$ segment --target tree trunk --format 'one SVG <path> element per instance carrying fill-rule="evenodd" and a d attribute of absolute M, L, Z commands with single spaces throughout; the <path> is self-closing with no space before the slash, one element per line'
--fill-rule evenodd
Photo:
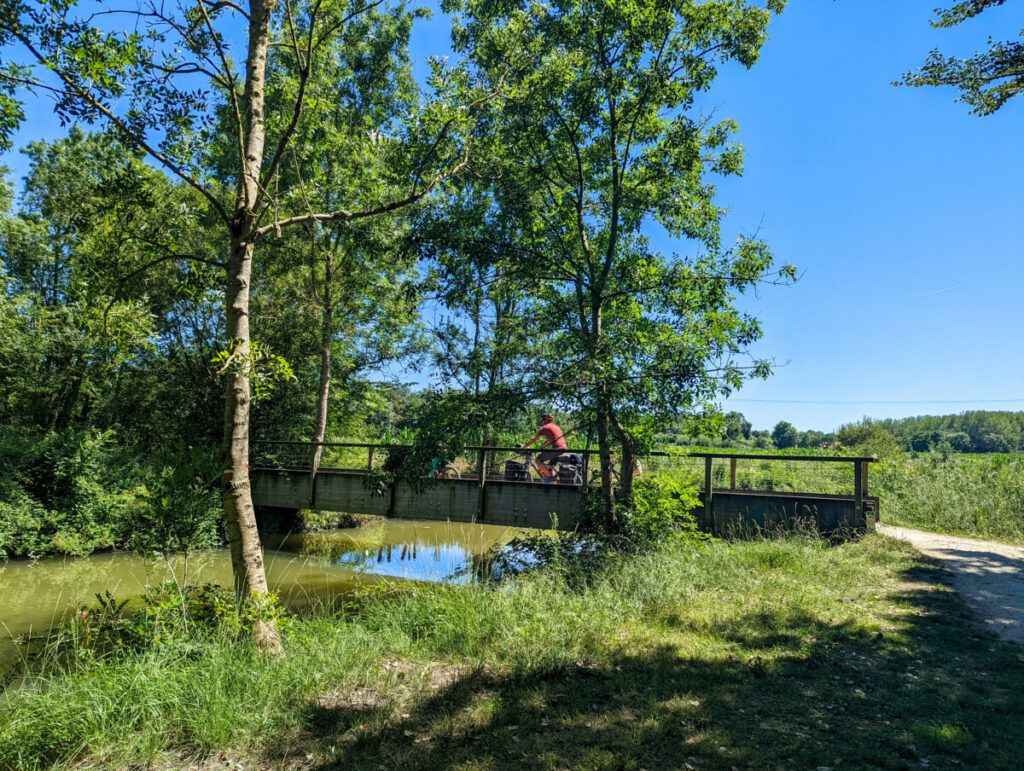
<path fill-rule="evenodd" d="M 619 439 L 621 447 L 621 457 L 620 480 L 617 497 L 619 503 L 627 508 L 632 507 L 634 473 L 634 465 L 636 456 L 634 439 L 620 422 L 614 414 L 612 418 L 615 432 Z"/>
<path fill-rule="evenodd" d="M 226 300 L 227 335 L 231 343 L 232 361 L 226 374 L 222 493 L 236 594 L 241 602 L 258 601 L 268 593 L 262 549 L 252 500 L 248 465 L 249 445 L 250 393 L 250 335 L 248 310 L 253 246 L 248 230 L 233 236 L 232 253 L 229 261 Z M 281 655 L 283 650 L 275 622 L 257 619 L 253 623 L 253 634 L 260 649 L 273 655 Z"/>
<path fill-rule="evenodd" d="M 321 356 L 320 375 L 315 428 L 313 438 L 314 444 L 311 467 L 314 475 L 318 471 L 322 454 L 322 444 L 325 440 L 331 376 L 331 343 L 333 335 L 333 256 L 330 250 L 326 250 L 322 321 L 320 338 Z"/>
<path fill-rule="evenodd" d="M 314 444 L 311 463 L 313 473 L 315 474 L 319 468 L 325 438 L 331 377 L 331 350 L 329 336 L 326 340 L 321 340 L 321 363 L 315 428 L 312 440 Z"/>
<path fill-rule="evenodd" d="M 600 295 L 595 292 L 591 298 L 591 350 L 592 364 L 597 375 L 596 392 L 596 423 L 601 473 L 601 486 L 608 517 L 612 517 L 615 500 L 615 489 L 611 471 L 611 439 L 609 427 L 609 407 L 602 363 L 602 345 L 603 309 Z"/>
<path fill-rule="evenodd" d="M 275 0 L 253 0 L 250 5 L 245 87 L 242 102 L 245 137 L 239 184 L 237 194 L 225 293 L 226 311 L 226 330 L 231 358 L 225 377 L 225 405 L 222 492 L 236 593 L 240 602 L 261 602 L 268 592 L 263 556 L 255 515 L 248 472 L 251 370 L 249 312 L 250 286 L 258 216 L 257 207 L 266 136 L 264 121 L 265 75 L 270 38 L 269 26 Z M 276 623 L 258 618 L 253 621 L 253 635 L 259 648 L 270 655 L 284 655 Z"/>
<path fill-rule="evenodd" d="M 599 400 L 596 422 L 601 473 L 601 480 L 602 496 L 608 509 L 609 517 L 615 501 L 615 487 L 612 479 L 611 468 L 610 434 L 608 416 L 603 404 L 603 400 Z"/>

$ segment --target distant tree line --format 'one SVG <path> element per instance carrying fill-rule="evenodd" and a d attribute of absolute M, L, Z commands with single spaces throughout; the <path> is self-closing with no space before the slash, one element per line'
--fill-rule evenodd
<path fill-rule="evenodd" d="M 968 411 L 955 415 L 933 416 L 921 416 L 896 420 L 879 420 L 877 425 L 889 432 L 908 450 L 925 451 L 937 449 L 944 444 L 959 452 L 984 453 L 1012 452 L 1024 450 L 1024 412 L 988 411 Z"/>
<path fill-rule="evenodd" d="M 787 421 L 780 421 L 770 430 L 753 430 L 751 424 L 741 413 L 733 411 L 725 414 L 714 423 L 714 430 L 695 433 L 680 423 L 659 436 L 668 445 L 703 445 L 757 449 L 833 449 L 857 447 L 880 442 L 907 451 L 924 452 L 942 450 L 964 453 L 1000 453 L 1024 451 L 1024 412 L 990 411 L 968 411 L 953 415 L 912 417 L 899 419 L 866 420 L 845 425 L 834 431 L 800 430 Z"/>

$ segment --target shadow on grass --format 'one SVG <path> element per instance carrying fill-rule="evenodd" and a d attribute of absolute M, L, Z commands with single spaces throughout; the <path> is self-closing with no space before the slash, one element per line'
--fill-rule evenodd
<path fill-rule="evenodd" d="M 1020 768 L 1024 757 L 1024 656 L 1018 647 L 999 643 L 976 623 L 964 604 L 947 588 L 948 574 L 936 563 L 922 558 L 893 599 L 893 628 L 883 632 L 856 625 L 830 625 L 797 610 L 754 614 L 706 631 L 718 640 L 705 656 L 693 654 L 693 645 L 678 646 L 685 628 L 678 619 L 662 619 L 665 643 L 619 655 L 599 665 L 580 662 L 567 670 L 502 677 L 483 671 L 468 674 L 416 701 L 406 712 L 386 715 L 384 706 L 309 706 L 306 735 L 270 750 L 266 760 L 279 763 L 298 756 L 312 757 L 314 768 L 445 768 L 453 766 L 539 768 L 925 768 Z"/>

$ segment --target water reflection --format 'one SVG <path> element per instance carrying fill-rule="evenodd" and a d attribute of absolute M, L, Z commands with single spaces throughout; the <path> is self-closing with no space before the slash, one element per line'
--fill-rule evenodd
<path fill-rule="evenodd" d="M 473 568 L 485 552 L 494 544 L 502 544 L 529 531 L 521 529 L 462 523 L 387 520 L 362 527 L 321 533 L 296 534 L 277 540 L 272 546 L 279 552 L 292 552 L 311 558 L 322 559 L 327 565 L 346 569 L 363 576 L 382 576 L 407 580 L 465 582 L 473 581 Z"/>
<path fill-rule="evenodd" d="M 268 538 L 264 544 L 269 586 L 289 608 L 297 609 L 319 602 L 331 602 L 346 598 L 357 586 L 389 580 L 446 581 L 471 582 L 472 568 L 492 545 L 508 541 L 528 530 L 475 524 L 384 519 L 359 528 Z M 131 553 L 104 553 L 81 558 L 58 558 L 0 563 L 0 675 L 14 661 L 17 654 L 13 640 L 24 635 L 44 633 L 81 605 L 96 605 L 95 595 L 109 591 L 118 599 L 136 598 L 147 584 L 158 583 L 176 577 L 191 583 L 217 582 L 229 587 L 231 580 L 230 560 L 226 549 L 193 554 L 187 561 L 179 556 L 166 563 L 149 561 Z"/>

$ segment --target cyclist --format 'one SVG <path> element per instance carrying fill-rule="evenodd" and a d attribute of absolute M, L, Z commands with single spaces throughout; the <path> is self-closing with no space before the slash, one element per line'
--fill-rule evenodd
<path fill-rule="evenodd" d="M 556 473 L 552 467 L 553 463 L 569 449 L 562 431 L 558 425 L 554 423 L 554 417 L 550 414 L 544 414 L 541 419 L 541 426 L 533 438 L 519 447 L 524 448 L 530 447 L 543 438 L 541 449 L 549 447 L 552 449 L 540 452 L 536 459 L 536 464 L 538 472 L 544 480 L 552 479 Z"/>

